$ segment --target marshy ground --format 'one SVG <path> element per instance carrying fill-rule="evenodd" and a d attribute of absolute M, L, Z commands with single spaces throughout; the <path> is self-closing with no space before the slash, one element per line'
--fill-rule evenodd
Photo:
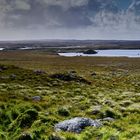
<path fill-rule="evenodd" d="M 6 51 L 4 52 L 0 52 L 0 140 L 79 140 L 140 140 L 140 63 L 140 58 L 118 58 L 84 57 L 77 57 L 67 58 L 49 54 L 45 52 L 37 51 Z M 115 121 L 105 121 L 102 127 L 98 128 L 90 127 L 85 128 L 80 134 L 78 134 L 67 132 L 55 132 L 54 127 L 58 122 L 73 118 L 75 117 L 85 117 L 93 119 L 102 119 L 108 117 L 113 118 Z"/>

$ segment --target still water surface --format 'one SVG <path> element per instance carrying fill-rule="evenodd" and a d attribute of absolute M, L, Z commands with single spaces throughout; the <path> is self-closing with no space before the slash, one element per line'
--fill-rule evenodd
<path fill-rule="evenodd" d="M 71 52 L 73 53 L 57 53 L 61 56 L 71 57 L 78 56 L 94 56 L 109 57 L 140 57 L 140 49 L 136 49 L 138 50 L 95 50 L 99 53 L 95 54 L 90 54 L 76 53 Z"/>

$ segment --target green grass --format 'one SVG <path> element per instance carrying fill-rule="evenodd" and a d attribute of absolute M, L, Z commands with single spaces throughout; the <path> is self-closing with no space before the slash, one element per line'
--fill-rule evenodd
<path fill-rule="evenodd" d="M 31 140 L 104 140 L 136 140 L 140 139 L 140 73 L 140 59 L 136 63 L 133 59 L 121 58 L 113 58 L 113 60 L 106 58 L 84 58 L 66 58 L 62 59 L 57 56 L 45 56 L 44 54 L 36 55 L 34 52 L 30 58 L 28 54 L 26 58 L 21 52 L 21 57 L 19 56 L 13 61 L 7 59 L 6 61 L 1 59 L 5 57 L 1 56 L 0 60 L 2 64 L 0 66 L 3 70 L 0 71 L 0 140 Z M 87 117 L 94 119 L 101 119 L 107 117 L 111 117 L 115 119 L 115 121 L 109 122 L 104 121 L 103 126 L 100 128 L 87 127 L 81 134 L 77 134 L 66 132 L 54 132 L 54 125 L 61 121 L 78 116 Z M 69 76 L 70 71 L 76 71 L 75 76 L 70 80 L 63 78 L 58 78 L 54 77 L 54 74 L 60 74 L 64 76 Z M 47 72 L 39 75 L 35 71 L 40 65 L 42 70 Z M 31 98 L 35 96 L 41 96 L 41 101 L 35 101 Z M 48 57 L 49 60 L 45 62 L 39 59 L 44 59 Z M 93 114 L 93 110 L 98 108 L 100 110 Z M 90 76 L 94 71 L 97 75 Z M 59 70 L 60 64 L 63 64 L 61 68 Z M 19 60 L 24 61 L 24 65 Z M 124 64 L 119 67 L 120 63 Z M 57 64 L 53 66 L 54 62 Z M 29 60 L 22 60 L 27 59 Z M 82 82 L 87 81 L 89 82 Z"/>

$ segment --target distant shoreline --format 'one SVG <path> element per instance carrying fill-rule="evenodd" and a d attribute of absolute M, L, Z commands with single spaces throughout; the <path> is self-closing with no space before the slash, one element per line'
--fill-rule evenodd
<path fill-rule="evenodd" d="M 121 49 L 125 50 L 125 49 L 129 50 L 140 49 L 140 41 L 138 40 L 127 40 L 129 41 L 123 40 L 33 40 L 35 41 L 29 40 L 31 41 L 0 41 L 0 51 L 6 51 L 21 50 L 23 51 L 28 50 L 28 51 L 32 50 L 36 50 L 45 51 L 53 53 L 68 52 L 80 52 L 85 51 L 89 49 L 98 50 L 112 50 L 116 49 L 120 50 Z"/>

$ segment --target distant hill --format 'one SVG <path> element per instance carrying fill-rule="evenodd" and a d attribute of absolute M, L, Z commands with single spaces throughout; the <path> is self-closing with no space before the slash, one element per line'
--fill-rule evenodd
<path fill-rule="evenodd" d="M 121 40 L 27 40 L 29 41 L 24 40 L 22 41 L 0 41 L 0 48 L 4 48 L 4 50 L 20 50 L 18 49 L 26 50 L 30 50 L 34 49 L 34 50 L 50 49 L 60 49 L 71 48 L 75 49 L 76 48 L 80 48 L 99 49 L 140 49 L 140 41 L 136 41 L 132 40 L 133 41 Z"/>

